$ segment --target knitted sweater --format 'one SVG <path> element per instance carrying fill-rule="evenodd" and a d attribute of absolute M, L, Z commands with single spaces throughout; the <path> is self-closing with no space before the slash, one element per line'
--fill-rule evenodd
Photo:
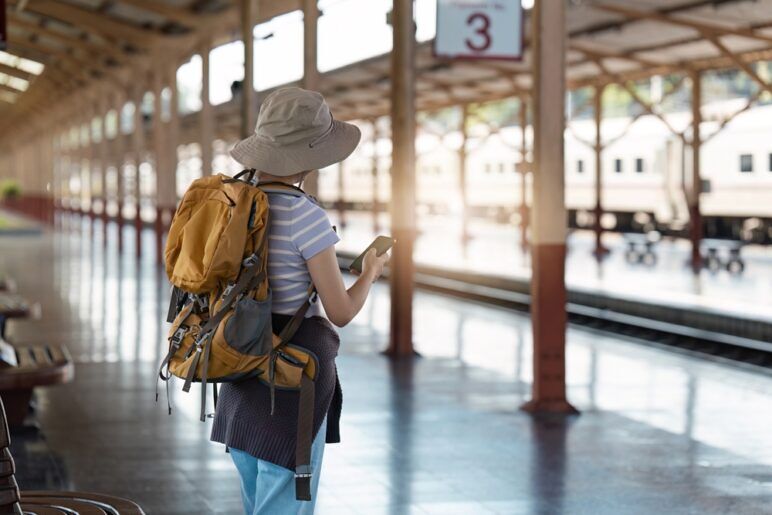
<path fill-rule="evenodd" d="M 256 378 L 222 385 L 216 409 L 211 440 L 248 453 L 255 457 L 294 471 L 298 415 L 299 392 L 275 389 L 275 414 L 270 414 L 270 388 Z M 304 320 L 290 343 L 304 347 L 316 355 L 319 362 L 319 372 L 315 385 L 314 438 L 327 416 L 326 443 L 340 442 L 339 421 L 342 404 L 342 394 L 338 380 L 335 362 L 339 346 L 339 336 L 328 320 L 317 315 Z M 290 316 L 273 314 L 274 332 L 278 333 L 289 320 Z"/>

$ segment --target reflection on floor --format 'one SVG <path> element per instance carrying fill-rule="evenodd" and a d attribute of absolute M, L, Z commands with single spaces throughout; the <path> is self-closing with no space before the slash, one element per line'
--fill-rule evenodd
<path fill-rule="evenodd" d="M 568 355 L 570 398 L 584 413 L 572 420 L 533 419 L 515 409 L 529 394 L 531 349 L 529 321 L 521 314 L 421 293 L 416 298 L 416 345 L 424 357 L 411 362 L 391 362 L 377 354 L 387 338 L 388 289 L 380 284 L 356 322 L 342 331 L 343 346 L 339 364 L 344 391 L 343 444 L 327 447 L 318 513 L 515 514 L 764 513 L 772 503 L 771 378 L 646 347 L 583 329 L 571 329 Z M 155 367 L 162 350 L 162 315 L 169 295 L 163 277 L 150 256 L 138 264 L 132 256 L 132 232 L 127 228 L 125 253 L 119 258 L 112 233 L 107 252 L 103 251 L 99 227 L 93 235 L 78 228 L 39 237 L 0 238 L 0 269 L 17 279 L 23 294 L 42 303 L 44 320 L 10 324 L 11 340 L 66 343 L 78 363 L 74 384 L 39 392 L 36 415 L 45 438 L 17 437 L 14 444 L 23 488 L 68 488 L 99 491 L 136 499 L 152 514 L 241 513 L 236 473 L 222 447 L 208 442 L 208 426 L 197 421 L 197 399 L 173 389 L 174 414 L 169 418 L 163 405 L 154 403 Z M 152 249 L 152 235 L 148 232 L 145 243 Z"/>

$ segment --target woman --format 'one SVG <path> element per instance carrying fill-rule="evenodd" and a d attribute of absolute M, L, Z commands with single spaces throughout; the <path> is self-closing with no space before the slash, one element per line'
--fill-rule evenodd
<path fill-rule="evenodd" d="M 292 342 L 306 347 L 318 357 L 320 368 L 316 384 L 312 454 L 312 502 L 296 501 L 294 480 L 298 393 L 276 390 L 276 410 L 271 416 L 269 389 L 256 379 L 223 385 L 218 402 L 211 439 L 227 446 L 240 475 L 243 503 L 247 515 L 312 514 L 316 500 L 324 443 L 339 442 L 338 425 L 342 400 L 334 362 L 340 341 L 330 321 L 341 328 L 350 322 L 363 306 L 372 284 L 381 274 L 389 256 L 376 256 L 374 249 L 366 255 L 360 275 L 352 286 L 346 290 L 333 247 L 339 240 L 324 211 L 313 199 L 299 193 L 269 193 L 270 213 L 268 269 L 272 294 L 274 332 L 278 332 L 305 301 L 310 283 L 314 283 L 327 317 L 322 317 L 317 303 L 312 305 Z M 262 104 L 254 134 L 238 143 L 230 154 L 246 168 L 258 170 L 261 182 L 277 181 L 292 185 L 301 184 L 307 173 L 342 161 L 352 153 L 361 138 L 357 126 L 334 120 L 322 96 L 318 93 L 295 88 L 283 88 L 269 95 Z"/>

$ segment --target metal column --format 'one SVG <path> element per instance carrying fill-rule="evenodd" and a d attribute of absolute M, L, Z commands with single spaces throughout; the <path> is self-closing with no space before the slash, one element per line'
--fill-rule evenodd
<path fill-rule="evenodd" d="M 700 205 L 700 195 L 702 187 L 700 164 L 701 132 L 700 134 L 702 96 L 701 77 L 700 71 L 694 71 L 690 74 L 692 86 L 692 136 L 691 140 L 692 160 L 692 176 L 689 200 L 691 255 L 691 266 L 694 273 L 699 273 L 702 266 L 702 260 L 700 249 L 703 227 Z"/>
<path fill-rule="evenodd" d="M 393 0 L 393 48 L 391 56 L 392 183 L 391 222 L 392 235 L 397 241 L 392 254 L 390 276 L 391 289 L 390 342 L 386 353 L 394 357 L 414 355 L 412 326 L 414 277 L 413 249 L 416 230 L 415 208 L 416 196 L 415 163 L 416 158 L 415 147 L 416 120 L 415 103 L 415 28 L 413 14 L 413 0 Z"/>
<path fill-rule="evenodd" d="M 371 119 L 373 152 L 371 160 L 372 192 L 372 206 L 373 228 L 373 233 L 377 235 L 380 230 L 379 217 L 380 205 L 379 207 L 378 180 L 378 171 L 379 157 L 377 151 L 377 145 L 379 137 L 377 118 Z"/>
<path fill-rule="evenodd" d="M 527 252 L 529 247 L 528 237 L 528 233 L 530 218 L 530 213 L 527 201 L 527 178 L 530 167 L 527 157 L 527 147 L 526 136 L 528 117 L 528 104 L 524 97 L 520 97 L 519 112 L 519 121 L 521 133 L 521 158 L 520 167 L 521 189 L 520 208 L 519 206 L 521 235 L 520 242 L 522 252 Z"/>
<path fill-rule="evenodd" d="M 596 133 L 594 148 L 595 158 L 595 197 L 594 220 L 595 245 L 594 254 L 598 260 L 602 259 L 609 251 L 604 246 L 602 242 L 603 230 L 601 223 L 603 213 L 602 200 L 603 183 L 602 166 L 602 157 L 603 147 L 601 127 L 602 123 L 603 107 L 602 99 L 605 89 L 605 85 L 595 86 L 594 93 L 594 118 Z"/>
<path fill-rule="evenodd" d="M 144 151 L 144 120 L 142 112 L 142 108 L 144 89 L 141 85 L 137 85 L 135 90 L 134 105 L 135 103 L 134 120 L 134 131 L 133 136 L 135 171 L 135 206 L 136 210 L 134 222 L 135 230 L 135 246 L 136 256 L 139 258 L 142 252 L 142 228 L 143 222 L 141 216 L 141 198 L 140 175 L 140 168 Z M 160 113 L 154 111 L 153 116 L 160 116 Z"/>
<path fill-rule="evenodd" d="M 257 0 L 242 0 L 242 35 L 244 46 L 244 78 L 242 87 L 241 137 L 245 138 L 254 132 L 255 109 L 256 109 L 254 82 L 254 36 L 253 31 L 256 24 L 257 16 Z"/>
<path fill-rule="evenodd" d="M 116 200 L 117 208 L 116 221 L 119 255 L 123 250 L 124 245 L 123 230 L 124 219 L 123 216 L 123 210 L 125 198 L 124 169 L 124 164 L 126 148 L 126 136 L 122 133 L 121 124 L 121 116 L 125 98 L 122 93 L 117 93 L 115 99 L 117 120 L 116 134 L 114 143 L 115 147 L 116 185 Z"/>
<path fill-rule="evenodd" d="M 101 98 L 99 113 L 101 124 L 100 159 L 102 210 L 101 214 L 103 246 L 107 248 L 107 235 L 108 215 L 107 210 L 109 199 L 107 184 L 107 172 L 110 150 L 106 127 L 106 116 L 109 109 L 109 102 L 106 94 Z"/>
<path fill-rule="evenodd" d="M 201 172 L 202 177 L 211 175 L 212 171 L 213 149 L 212 151 L 213 129 L 213 112 L 210 100 L 210 61 L 211 43 L 207 39 L 202 45 L 201 49 L 202 65 L 202 78 L 201 99 L 202 107 L 200 113 L 200 132 Z"/>
<path fill-rule="evenodd" d="M 338 192 L 336 204 L 339 222 L 341 230 L 345 230 L 347 225 L 346 218 L 345 193 L 345 174 L 347 165 L 345 161 L 338 163 L 337 172 L 337 186 Z"/>
<path fill-rule="evenodd" d="M 303 66 L 304 70 L 303 81 L 303 88 L 309 90 L 317 91 L 319 88 L 319 73 L 317 64 L 318 46 L 318 23 L 319 13 L 317 0 L 302 0 L 302 4 L 304 24 L 304 49 Z M 304 180 L 303 187 L 306 192 L 314 196 L 318 196 L 318 170 L 314 170 Z"/>
<path fill-rule="evenodd" d="M 530 412 L 573 413 L 577 412 L 566 400 L 565 383 L 565 340 L 567 320 L 566 309 L 566 291 L 564 279 L 566 250 L 567 217 L 564 195 L 565 61 L 565 2 L 536 2 L 532 12 L 533 70 L 534 79 L 533 118 L 534 135 L 533 156 L 533 190 L 531 312 L 533 339 L 533 384 L 532 399 L 521 407 Z"/>
<path fill-rule="evenodd" d="M 460 129 L 462 138 L 460 146 L 458 150 L 459 174 L 459 189 L 461 197 L 461 242 L 463 255 L 466 256 L 468 243 L 470 239 L 468 224 L 468 219 L 469 213 L 468 206 L 467 183 L 467 142 L 468 138 L 467 129 L 467 124 L 469 107 L 467 103 L 461 106 L 461 114 Z"/>

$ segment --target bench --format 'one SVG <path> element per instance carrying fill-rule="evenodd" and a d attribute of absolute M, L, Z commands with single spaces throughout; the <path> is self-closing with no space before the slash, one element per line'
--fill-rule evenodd
<path fill-rule="evenodd" d="M 21 506 L 25 513 L 44 515 L 48 513 L 70 513 L 61 511 L 51 512 L 52 507 L 61 507 L 71 510 L 80 515 L 94 514 L 101 515 L 143 515 L 144 511 L 135 503 L 126 499 L 101 494 L 74 492 L 60 492 L 26 491 L 21 493 Z"/>
<path fill-rule="evenodd" d="M 38 304 L 31 304 L 22 297 L 14 293 L 0 292 L 0 338 L 4 338 L 5 334 L 6 323 L 9 319 L 40 318 L 40 308 Z"/>
<path fill-rule="evenodd" d="M 10 435 L 3 405 L 0 400 L 0 513 L 21 515 L 25 514 L 46 515 L 50 514 L 67 515 L 144 515 L 143 510 L 134 502 L 121 498 L 100 494 L 76 492 L 21 491 L 14 475 L 16 471 L 14 460 L 10 453 Z"/>
<path fill-rule="evenodd" d="M 68 351 L 65 347 L 56 345 L 44 345 L 12 346 L 0 338 L 0 356 L 6 357 L 0 363 L 0 394 L 7 408 L 7 422 L 12 427 L 21 427 L 27 415 L 32 394 L 33 388 L 40 386 L 46 386 L 65 383 L 71 381 L 74 375 L 74 366 Z"/>
<path fill-rule="evenodd" d="M 660 239 L 660 234 L 655 231 L 651 231 L 645 234 L 639 233 L 627 233 L 623 235 L 626 244 L 625 257 L 628 263 L 635 264 L 643 264 L 647 266 L 654 266 L 657 261 L 657 257 L 654 248 Z"/>
<path fill-rule="evenodd" d="M 0 293 L 0 316 L 7 318 L 23 318 L 30 317 L 35 310 L 34 305 L 30 305 L 24 298 L 14 293 L 2 292 L 4 293 Z"/>
<path fill-rule="evenodd" d="M 745 263 L 741 255 L 743 243 L 735 240 L 717 239 L 702 239 L 701 245 L 702 255 L 705 267 L 712 272 L 718 272 L 719 270 L 724 269 L 733 274 L 739 274 L 743 272 L 745 267 Z"/>
<path fill-rule="evenodd" d="M 6 278 L 0 278 L 0 292 L 8 292 L 12 293 L 16 291 L 16 283 L 12 279 Z"/>

